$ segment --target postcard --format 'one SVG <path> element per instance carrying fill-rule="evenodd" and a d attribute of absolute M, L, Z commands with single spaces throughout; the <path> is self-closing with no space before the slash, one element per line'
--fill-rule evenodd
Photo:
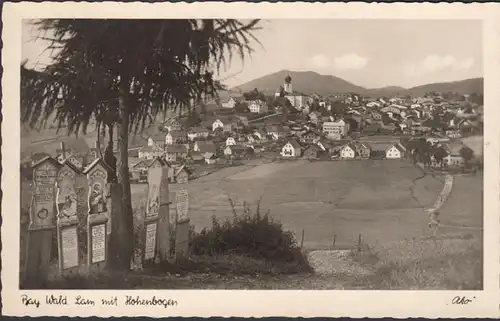
<path fill-rule="evenodd" d="M 500 6 L 495 4 L 235 3 L 24 3 L 5 3 L 3 16 L 2 141 L 2 214 L 2 294 L 4 314 L 15 316 L 163 316 L 416 317 L 500 317 L 499 103 L 500 97 Z"/>

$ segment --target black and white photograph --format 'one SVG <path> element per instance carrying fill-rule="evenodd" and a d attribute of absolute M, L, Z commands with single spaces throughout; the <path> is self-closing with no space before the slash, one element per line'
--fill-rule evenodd
<path fill-rule="evenodd" d="M 422 291 L 452 290 L 445 301 L 451 305 L 468 305 L 474 295 L 462 296 L 459 291 L 484 291 L 490 281 L 485 276 L 485 252 L 486 242 L 485 180 L 499 171 L 486 168 L 485 146 L 498 143 L 498 137 L 486 140 L 485 105 L 498 97 L 485 95 L 485 27 L 483 19 L 389 18 L 267 18 L 246 18 L 236 13 L 234 18 L 161 18 L 43 17 L 23 18 L 20 22 L 20 54 L 18 67 L 19 119 L 3 120 L 19 123 L 20 134 L 3 139 L 19 140 L 19 216 L 14 212 L 8 220 L 19 232 L 11 242 L 19 244 L 18 270 L 16 289 L 27 295 L 22 304 L 28 306 L 30 290 L 113 290 L 130 294 L 128 305 L 159 304 L 176 308 L 175 297 L 165 301 L 159 291 L 152 300 L 147 290 L 388 290 Z M 116 297 L 80 300 L 90 307 L 114 305 Z M 42 297 L 45 304 L 61 304 L 63 296 Z M 498 203 L 497 191 L 490 189 L 491 202 Z M 144 290 L 137 297 L 129 290 Z"/>

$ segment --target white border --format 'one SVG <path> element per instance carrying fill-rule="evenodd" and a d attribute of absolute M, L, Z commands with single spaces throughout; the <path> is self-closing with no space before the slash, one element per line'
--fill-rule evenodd
<path fill-rule="evenodd" d="M 499 179 L 499 133 L 498 124 L 500 104 L 500 6 L 496 4 L 427 4 L 303 3 L 253 3 L 174 3 L 26 3 L 5 3 L 3 14 L 2 52 L 4 75 L 2 82 L 3 91 L 2 164 L 3 168 L 2 183 L 3 198 L 2 207 L 3 218 L 2 285 L 3 311 L 5 315 L 56 316 L 153 316 L 250 316 L 254 317 L 271 316 L 312 317 L 327 316 L 372 317 L 425 317 L 429 318 L 448 317 L 498 317 L 500 300 L 499 279 Z M 28 308 L 22 306 L 18 286 L 19 252 L 19 157 L 20 128 L 19 99 L 19 70 L 21 55 L 21 20 L 32 18 L 178 18 L 193 17 L 202 18 L 221 17 L 274 19 L 279 18 L 312 19 L 357 18 L 386 19 L 481 19 L 484 23 L 483 41 L 484 47 L 485 118 L 484 235 L 484 291 L 467 292 L 461 291 L 263 291 L 196 290 L 86 291 L 49 291 L 54 294 L 63 293 L 70 298 L 80 295 L 98 300 L 115 295 L 161 296 L 177 300 L 179 306 L 166 308 L 139 307 L 93 308 L 76 306 Z M 450 305 L 451 300 L 455 295 L 476 296 L 474 302 L 464 306 Z M 47 291 L 25 291 L 42 300 Z M 464 35 L 464 47 L 468 37 L 473 35 Z"/>

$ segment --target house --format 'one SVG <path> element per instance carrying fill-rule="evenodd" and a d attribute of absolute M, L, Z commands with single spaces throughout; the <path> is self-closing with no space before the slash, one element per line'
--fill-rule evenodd
<path fill-rule="evenodd" d="M 316 145 L 308 145 L 310 146 L 306 147 L 303 153 L 303 157 L 309 159 L 314 159 L 318 158 L 318 154 L 320 153 L 320 147 L 319 147 Z"/>
<path fill-rule="evenodd" d="M 295 94 L 288 94 L 290 95 L 285 95 L 285 98 L 288 99 L 292 106 L 297 110 L 301 110 L 307 108 L 309 108 L 309 105 L 313 103 L 313 99 L 314 98 L 303 95 Z"/>
<path fill-rule="evenodd" d="M 166 137 L 164 133 L 157 133 L 159 134 L 155 134 L 148 137 L 148 146 L 153 146 L 162 147 L 164 146 L 166 141 Z"/>
<path fill-rule="evenodd" d="M 188 151 L 185 145 L 180 144 L 176 144 L 174 145 L 167 145 L 165 148 L 165 160 L 169 162 L 176 162 L 180 161 L 186 157 Z"/>
<path fill-rule="evenodd" d="M 445 133 L 446 136 L 450 138 L 460 138 L 461 136 L 461 134 L 459 130 L 446 130 Z"/>
<path fill-rule="evenodd" d="M 260 100 L 254 100 L 248 102 L 248 107 L 251 113 L 265 113 L 269 110 L 267 105 L 264 101 Z"/>
<path fill-rule="evenodd" d="M 224 122 L 223 128 L 223 132 L 228 133 L 233 131 L 233 129 L 238 127 L 238 125 L 234 122 L 226 122 L 225 124 Z"/>
<path fill-rule="evenodd" d="M 267 135 L 271 136 L 274 140 L 278 140 L 280 138 L 285 137 L 287 132 L 286 131 L 284 127 L 280 125 L 272 125 L 267 128 Z"/>
<path fill-rule="evenodd" d="M 297 141 L 293 140 L 289 140 L 282 148 L 281 152 L 281 156 L 286 157 L 300 157 L 302 149 L 300 145 Z"/>
<path fill-rule="evenodd" d="M 149 145 L 141 148 L 138 152 L 138 157 L 141 159 L 152 159 L 158 157 L 164 156 L 164 152 L 163 148 L 161 148 L 155 145 L 156 146 L 149 146 Z"/>
<path fill-rule="evenodd" d="M 188 154 L 188 155 L 194 163 L 199 163 L 204 161 L 204 158 L 201 152 L 197 151 L 190 151 Z"/>
<path fill-rule="evenodd" d="M 232 109 L 235 108 L 236 102 L 237 101 L 233 98 L 231 96 L 230 98 L 226 100 L 221 102 L 222 109 L 223 108 L 228 108 Z"/>
<path fill-rule="evenodd" d="M 236 115 L 236 119 L 240 124 L 244 126 L 248 126 L 249 122 L 248 123 L 248 118 L 246 116 Z"/>
<path fill-rule="evenodd" d="M 155 159 L 144 159 L 133 165 L 130 169 L 130 173 L 132 177 L 132 181 L 133 180 L 138 183 L 146 183 L 148 180 L 148 169 L 154 160 Z"/>
<path fill-rule="evenodd" d="M 228 137 L 226 140 L 225 145 L 227 146 L 236 145 L 236 142 L 234 138 L 232 137 Z"/>
<path fill-rule="evenodd" d="M 204 139 L 208 138 L 209 134 L 209 130 L 205 128 L 201 127 L 194 127 L 190 129 L 187 135 L 189 140 L 194 140 L 199 138 Z"/>
<path fill-rule="evenodd" d="M 267 141 L 267 135 L 268 135 L 266 131 L 261 130 L 257 130 L 255 131 L 254 131 L 253 135 L 258 138 L 259 141 L 263 142 Z"/>
<path fill-rule="evenodd" d="M 209 153 L 216 154 L 216 148 L 215 144 L 211 141 L 196 141 L 193 147 L 193 150 L 197 152 L 204 153 Z"/>
<path fill-rule="evenodd" d="M 340 149 L 340 157 L 343 159 L 354 159 L 357 155 L 356 149 L 354 145 L 355 144 L 349 143 L 345 145 Z"/>
<path fill-rule="evenodd" d="M 309 121 L 314 124 L 317 125 L 321 122 L 321 113 L 320 113 L 316 111 L 308 114 Z"/>
<path fill-rule="evenodd" d="M 181 144 L 186 143 L 188 139 L 187 136 L 186 132 L 181 130 L 171 130 L 173 131 L 169 131 L 165 137 L 165 144 L 169 145 L 176 144 Z"/>
<path fill-rule="evenodd" d="M 316 143 L 321 137 L 319 134 L 312 130 L 308 130 L 300 135 L 300 142 L 305 143 Z"/>
<path fill-rule="evenodd" d="M 206 164 L 216 164 L 217 162 L 217 156 L 215 154 L 207 153 L 205 158 L 204 159 Z"/>
<path fill-rule="evenodd" d="M 403 158 L 405 153 L 405 149 L 401 144 L 397 143 L 391 146 L 386 150 L 385 155 L 386 159 L 399 159 Z"/>
<path fill-rule="evenodd" d="M 347 123 L 343 120 L 341 118 L 341 120 L 333 122 L 324 122 L 322 126 L 323 132 L 328 136 L 326 137 L 337 139 L 338 136 L 343 137 L 347 136 L 347 135 L 349 131 L 349 123 Z"/>
<path fill-rule="evenodd" d="M 458 167 L 463 166 L 465 162 L 463 158 L 460 154 L 460 150 L 465 146 L 460 143 L 451 143 L 447 144 L 443 144 L 443 146 L 446 151 L 448 155 L 443 159 L 443 164 L 448 167 Z"/>
<path fill-rule="evenodd" d="M 243 145 L 228 145 L 224 150 L 224 155 L 233 158 L 240 158 L 244 156 L 247 152 L 247 147 L 246 147 Z"/>
<path fill-rule="evenodd" d="M 362 158 L 366 159 L 370 158 L 371 154 L 371 148 L 368 144 L 364 143 L 357 143 L 353 145 L 355 146 L 357 155 Z"/>
<path fill-rule="evenodd" d="M 164 124 L 164 128 L 168 130 L 169 132 L 175 130 L 182 130 L 183 126 L 181 122 L 177 119 L 175 118 L 167 120 Z"/>
<path fill-rule="evenodd" d="M 182 164 L 174 173 L 173 178 L 173 182 L 180 184 L 187 184 L 188 182 L 189 177 L 189 173 L 185 166 L 183 165 Z"/>
<path fill-rule="evenodd" d="M 218 128 L 220 128 L 224 129 L 224 124 L 220 119 L 216 119 L 212 124 L 212 131 L 214 131 Z"/>

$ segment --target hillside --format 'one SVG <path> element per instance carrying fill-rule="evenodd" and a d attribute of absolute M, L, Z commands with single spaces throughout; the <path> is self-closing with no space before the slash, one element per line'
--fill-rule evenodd
<path fill-rule="evenodd" d="M 419 96 L 432 91 L 441 92 L 445 92 L 449 91 L 456 92 L 460 94 L 468 94 L 477 93 L 483 94 L 483 90 L 484 78 L 473 78 L 460 81 L 439 83 L 435 83 L 414 87 L 408 90 L 409 94 L 415 96 Z"/>
<path fill-rule="evenodd" d="M 357 86 L 340 78 L 329 75 L 321 75 L 317 73 L 308 71 L 306 72 L 299 72 L 284 70 L 283 70 L 261 77 L 236 87 L 234 88 L 245 92 L 250 91 L 256 88 L 268 95 L 274 94 L 279 86 L 283 85 L 285 76 L 291 76 L 294 90 L 308 94 L 316 93 L 323 96 L 330 95 L 336 93 L 357 92 L 361 92 L 365 90 L 363 87 Z"/>
<path fill-rule="evenodd" d="M 312 71 L 300 72 L 282 70 L 247 82 L 232 89 L 236 91 L 247 92 L 256 88 L 268 95 L 274 94 L 277 88 L 284 83 L 284 78 L 289 75 L 292 79 L 293 89 L 298 92 L 309 94 L 315 93 L 323 96 L 332 95 L 338 93 L 348 93 L 352 92 L 374 97 L 404 95 L 420 96 L 432 91 L 441 92 L 453 91 L 462 94 L 483 93 L 483 78 L 475 78 L 458 81 L 428 84 L 407 89 L 397 86 L 390 86 L 379 88 L 369 89 L 358 86 L 335 76 L 327 75 L 322 75 Z"/>

